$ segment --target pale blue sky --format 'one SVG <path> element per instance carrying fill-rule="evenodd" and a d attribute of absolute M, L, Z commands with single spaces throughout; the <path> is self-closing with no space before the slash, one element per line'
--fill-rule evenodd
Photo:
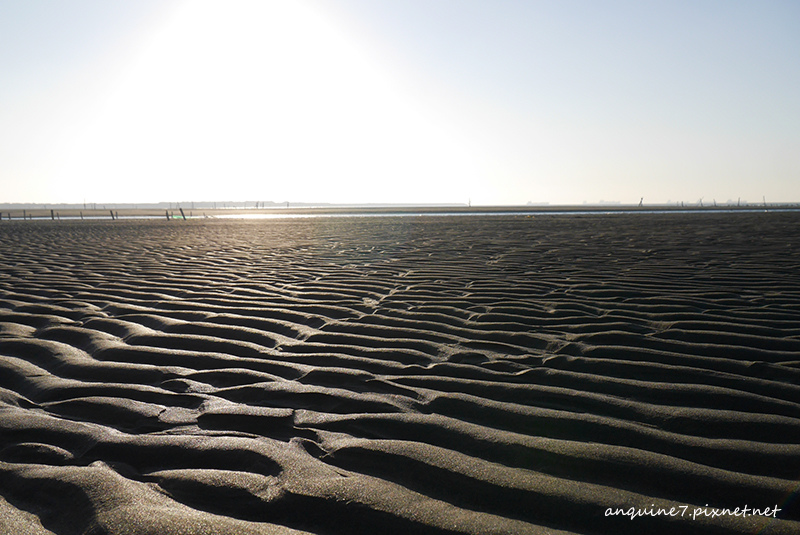
<path fill-rule="evenodd" d="M 800 1 L 515 1 L 439 0 L 171 1 L 0 1 L 0 202 L 136 202 L 182 200 L 254 200 L 328 202 L 468 202 L 483 204 L 638 202 L 641 197 L 648 203 L 743 200 L 800 202 Z"/>

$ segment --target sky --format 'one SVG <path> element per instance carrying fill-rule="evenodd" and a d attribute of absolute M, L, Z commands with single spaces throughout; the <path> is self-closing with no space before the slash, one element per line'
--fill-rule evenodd
<path fill-rule="evenodd" d="M 0 202 L 70 203 L 240 201 L 347 203 L 470 203 L 478 205 L 645 203 L 799 202 L 800 191 L 800 2 L 771 0 L 551 0 L 0 0 Z"/>

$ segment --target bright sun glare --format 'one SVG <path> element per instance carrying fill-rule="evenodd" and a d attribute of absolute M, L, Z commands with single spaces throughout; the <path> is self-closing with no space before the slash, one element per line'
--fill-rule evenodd
<path fill-rule="evenodd" d="M 97 116 L 69 142 L 67 161 L 57 185 L 63 197 L 140 202 L 158 200 L 292 200 L 318 202 L 413 202 L 422 198 L 436 202 L 466 202 L 475 171 L 468 152 L 434 116 L 404 94 L 389 73 L 370 54 L 322 14 L 302 3 L 255 0 L 234 2 L 188 1 L 154 33 L 107 101 L 99 104 Z M 77 178 L 90 185 L 85 192 L 71 189 Z"/>

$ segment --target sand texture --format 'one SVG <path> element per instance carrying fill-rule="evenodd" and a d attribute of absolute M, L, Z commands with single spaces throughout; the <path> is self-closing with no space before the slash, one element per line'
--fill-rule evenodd
<path fill-rule="evenodd" d="M 0 221 L 0 534 L 275 534 L 770 533 L 800 534 L 800 215 L 789 213 L 645 214 L 573 216 L 367 217 L 278 220 Z M 780 507 L 776 516 L 692 516 L 693 509 Z M 649 517 L 605 516 L 608 508 L 682 507 L 685 514 Z"/>

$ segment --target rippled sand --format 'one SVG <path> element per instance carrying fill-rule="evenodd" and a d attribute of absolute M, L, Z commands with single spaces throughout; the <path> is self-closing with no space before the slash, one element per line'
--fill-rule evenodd
<path fill-rule="evenodd" d="M 334 218 L 257 221 L 0 221 L 0 533 L 28 534 L 473 533 L 800 533 L 800 214 L 755 213 L 586 216 Z M 778 517 L 692 516 L 692 509 L 778 506 Z M 683 515 L 635 518 L 605 515 L 608 508 L 648 508 L 688 507 Z"/>

